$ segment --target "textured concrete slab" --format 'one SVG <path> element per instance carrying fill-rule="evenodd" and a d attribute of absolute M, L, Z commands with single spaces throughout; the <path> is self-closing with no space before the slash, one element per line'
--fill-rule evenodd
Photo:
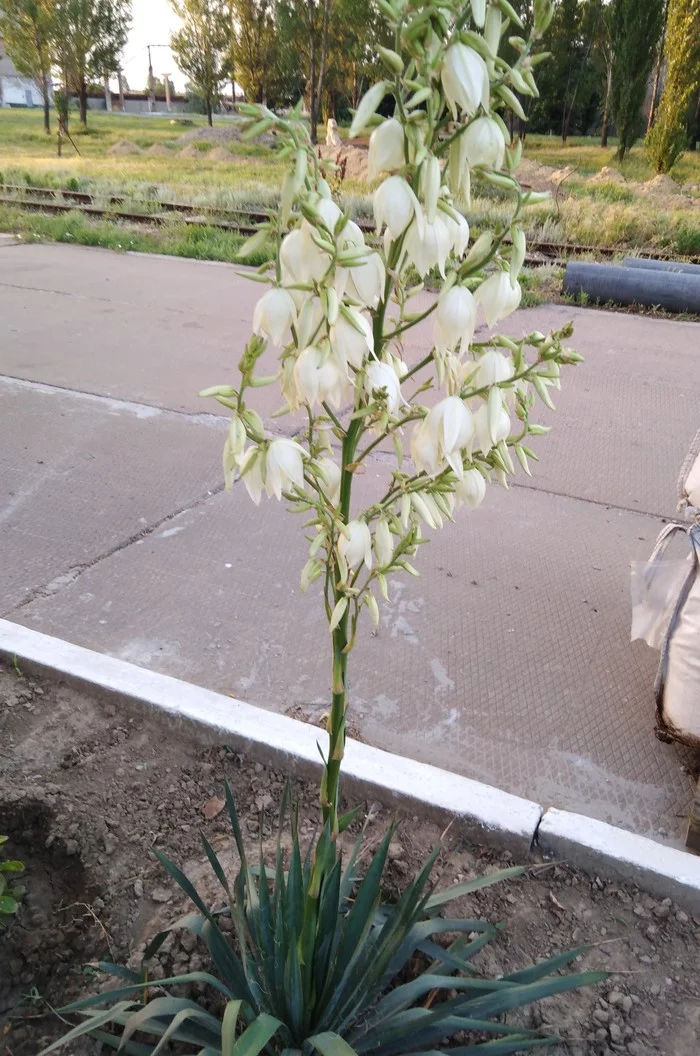
<path fill-rule="evenodd" d="M 186 735 L 208 743 L 225 743 L 268 765 L 280 767 L 299 776 L 320 778 L 319 731 L 313 726 L 198 687 L 31 630 L 0 619 L 0 656 L 16 658 L 23 670 L 34 671 L 69 682 L 94 693 L 118 699 L 123 705 L 140 712 L 145 708 L 168 723 L 186 724 Z M 469 839 L 485 841 L 523 856 L 530 850 L 542 812 L 540 805 L 496 788 L 348 739 L 343 767 L 345 789 L 370 800 L 379 798 L 393 809 L 419 811 L 459 830 Z"/>
<path fill-rule="evenodd" d="M 221 490 L 220 449 L 226 422 L 212 420 L 199 425 L 187 418 L 145 406 L 127 405 L 0 379 L 0 528 L 2 559 L 0 566 L 2 586 L 0 607 L 5 613 L 35 596 L 45 597 L 60 590 L 96 560 L 157 527 L 167 534 L 169 517 L 198 503 L 214 490 Z"/>
<path fill-rule="evenodd" d="M 192 412 L 211 411 L 217 405 L 196 395 L 202 387 L 231 381 L 251 325 L 253 308 L 262 288 L 242 278 L 235 267 L 58 245 L 24 245 L 0 256 L 0 326 L 9 338 L 0 351 L 0 373 L 167 408 Z M 561 327 L 572 318 L 576 329 L 572 343 L 586 356 L 586 363 L 567 374 L 555 415 L 543 408 L 538 419 L 557 428 L 536 447 L 541 458 L 533 487 L 664 516 L 675 510 L 675 478 L 696 427 L 700 399 L 700 361 L 696 324 L 562 306 L 548 306 L 515 313 L 503 328 L 514 336 Z M 274 430 L 290 433 L 302 423 L 302 416 L 269 419 L 280 403 L 273 387 L 256 391 L 256 405 Z M 427 320 L 411 332 L 404 351 L 408 362 L 418 361 L 429 347 L 433 321 Z M 275 353 L 270 349 L 261 363 L 261 373 L 273 372 Z M 429 294 L 415 298 L 417 312 L 430 303 Z"/>
<path fill-rule="evenodd" d="M 1 391 L 0 450 L 5 457 L 5 530 L 0 578 L 5 615 L 14 621 L 275 710 L 318 719 L 328 698 L 327 636 L 313 597 L 300 598 L 296 589 L 305 549 L 301 528 L 277 505 L 254 509 L 240 486 L 231 496 L 206 494 L 220 486 L 221 421 L 197 416 L 212 406 L 191 395 L 203 384 L 226 380 L 246 337 L 257 289 L 229 268 L 57 246 L 15 246 L 0 254 L 0 322 L 11 337 L 0 350 L 0 374 L 26 376 L 24 384 L 6 381 Z M 509 322 L 511 332 L 551 329 L 573 315 L 586 364 L 567 375 L 553 434 L 536 445 L 542 457 L 534 478 L 508 493 L 491 490 L 485 509 L 463 516 L 420 553 L 423 579 L 397 585 L 376 636 L 365 630 L 351 684 L 356 731 L 373 744 L 543 802 L 663 838 L 678 838 L 692 790 L 684 753 L 654 741 L 652 686 L 657 656 L 629 638 L 628 561 L 647 556 L 662 521 L 675 510 L 674 478 L 697 424 L 700 389 L 697 325 L 561 307 L 520 311 Z M 389 468 L 381 456 L 357 486 L 365 494 Z M 417 357 L 429 339 L 428 322 L 406 356 Z"/>
<path fill-rule="evenodd" d="M 352 722 L 359 735 L 373 744 L 549 804 L 580 811 L 647 834 L 674 833 L 692 790 L 691 779 L 681 770 L 682 755 L 652 739 L 655 654 L 639 643 L 629 645 L 628 560 L 647 556 L 659 526 L 655 519 L 528 490 L 491 491 L 486 505 L 437 535 L 420 553 L 421 580 L 397 580 L 377 633 L 364 626 L 350 679 Z M 36 629 L 231 694 L 264 707 L 318 721 L 329 700 L 328 634 L 314 590 L 301 597 L 296 584 L 306 554 L 302 530 L 276 502 L 254 508 L 241 486 L 171 520 L 167 537 L 159 531 L 93 565 L 59 592 L 15 609 L 10 618 Z M 384 471 L 381 466 L 362 477 L 358 499 L 371 492 Z"/>

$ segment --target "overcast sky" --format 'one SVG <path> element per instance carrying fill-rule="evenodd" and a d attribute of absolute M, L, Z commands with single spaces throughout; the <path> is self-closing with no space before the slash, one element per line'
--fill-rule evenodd
<path fill-rule="evenodd" d="M 123 55 L 123 69 L 131 90 L 145 89 L 147 83 L 148 65 L 146 45 L 168 45 L 171 31 L 177 27 L 178 20 L 174 14 L 168 0 L 132 0 L 132 28 Z M 164 72 L 169 72 L 177 90 L 183 89 L 185 79 L 178 69 L 168 47 L 157 47 L 152 50 L 152 56 L 154 76 L 160 78 Z"/>

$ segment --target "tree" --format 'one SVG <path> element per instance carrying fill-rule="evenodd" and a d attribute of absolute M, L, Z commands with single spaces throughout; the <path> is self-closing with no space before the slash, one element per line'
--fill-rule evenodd
<path fill-rule="evenodd" d="M 88 82 L 91 77 L 102 78 L 105 73 L 111 73 L 117 69 L 120 53 L 125 45 L 131 20 L 131 0 L 55 0 L 55 58 L 63 72 L 66 88 L 79 96 L 80 121 L 86 127 Z"/>
<path fill-rule="evenodd" d="M 602 110 L 600 146 L 606 148 L 608 141 L 608 133 L 611 107 L 614 49 L 614 41 L 612 27 L 612 6 L 608 4 L 601 8 L 596 30 L 593 56 L 593 60 L 602 82 Z"/>
<path fill-rule="evenodd" d="M 183 23 L 182 27 L 171 35 L 171 47 L 181 70 L 187 75 L 196 92 L 204 101 L 208 124 L 212 125 L 213 108 L 217 104 L 222 84 L 227 74 L 231 38 L 230 5 L 224 0 L 170 0 L 171 6 Z"/>
<path fill-rule="evenodd" d="M 611 0 L 610 24 L 614 51 L 612 63 L 611 107 L 619 139 L 617 157 L 622 162 L 627 151 L 633 144 L 642 129 L 642 108 L 662 26 L 663 0 Z"/>
<path fill-rule="evenodd" d="M 661 83 L 661 77 L 664 60 L 666 33 L 668 20 L 669 4 L 670 0 L 664 0 L 662 20 L 662 28 L 658 44 L 657 49 L 653 80 L 647 125 L 647 133 L 653 125 L 659 100 L 659 90 Z"/>
<path fill-rule="evenodd" d="M 236 68 L 236 79 L 243 89 L 247 100 L 261 103 L 267 99 L 267 88 L 273 76 L 276 63 L 277 37 L 272 3 L 268 0 L 232 0 L 231 4 L 235 36 L 234 48 Z"/>
<path fill-rule="evenodd" d="M 304 63 L 305 89 L 306 100 L 309 112 L 312 144 L 317 142 L 317 128 L 323 95 L 328 58 L 330 22 L 338 0 L 279 0 L 280 37 L 301 53 Z"/>
<path fill-rule="evenodd" d="M 700 0 L 671 0 L 669 7 L 665 53 L 667 67 L 665 84 L 659 105 L 657 120 L 646 136 L 647 152 L 657 173 L 667 173 L 688 144 L 688 128 L 692 113 L 693 118 L 696 92 L 700 83 Z"/>
<path fill-rule="evenodd" d="M 41 89 L 43 100 L 45 133 L 50 134 L 50 74 L 52 62 L 52 44 L 54 37 L 54 0 L 3 0 L 3 9 L 0 13 L 0 35 L 4 40 L 9 54 L 19 72 L 34 79 Z"/>

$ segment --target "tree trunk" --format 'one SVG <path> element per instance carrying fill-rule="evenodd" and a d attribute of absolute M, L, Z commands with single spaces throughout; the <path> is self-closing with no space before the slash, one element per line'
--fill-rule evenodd
<path fill-rule="evenodd" d="M 700 138 L 700 91 L 697 97 L 696 104 L 693 111 L 693 117 L 691 117 L 689 132 L 689 145 L 688 149 L 692 151 L 696 151 L 698 142 Z"/>
<path fill-rule="evenodd" d="M 316 95 L 315 115 L 318 121 L 318 115 L 321 111 L 323 98 L 323 85 L 325 76 L 328 48 L 329 17 L 331 0 L 325 0 L 323 12 L 321 54 Z M 316 138 L 312 141 L 316 142 Z"/>
<path fill-rule="evenodd" d="M 601 136 L 600 147 L 606 147 L 608 142 L 608 130 L 610 107 L 610 102 L 612 86 L 612 62 L 608 63 L 607 74 L 606 89 L 603 114 L 602 119 Z"/>
<path fill-rule="evenodd" d="M 42 76 L 41 87 L 42 87 L 44 123 L 44 130 L 47 135 L 50 135 L 51 131 L 50 120 L 50 98 L 48 80 L 48 76 L 45 72 Z"/>
<path fill-rule="evenodd" d="M 79 102 L 80 121 L 84 128 L 87 126 L 87 110 L 88 106 L 87 95 L 87 85 L 84 77 L 80 81 Z"/>
<path fill-rule="evenodd" d="M 315 38 L 314 9 L 312 0 L 309 0 L 309 14 L 308 18 L 309 34 L 309 102 L 310 124 L 310 137 L 313 144 L 317 144 L 317 122 L 316 99 L 316 59 Z"/>
<path fill-rule="evenodd" d="M 206 112 L 208 125 L 211 127 L 213 126 L 213 111 L 211 97 L 207 97 L 206 104 Z"/>
<path fill-rule="evenodd" d="M 647 132 L 651 127 L 655 117 L 659 99 L 659 88 L 665 48 L 665 40 L 668 18 L 669 0 L 665 0 L 661 35 L 658 46 L 658 51 L 654 74 L 652 91 L 647 126 Z"/>

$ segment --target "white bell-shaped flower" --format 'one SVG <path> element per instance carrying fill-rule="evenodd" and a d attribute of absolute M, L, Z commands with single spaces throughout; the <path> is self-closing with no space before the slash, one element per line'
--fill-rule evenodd
<path fill-rule="evenodd" d="M 506 440 L 510 434 L 511 421 L 508 413 L 502 403 L 496 419 L 490 422 L 489 408 L 488 403 L 484 402 L 479 407 L 473 416 L 474 426 L 474 450 L 479 451 L 485 456 L 498 443 L 502 440 Z"/>
<path fill-rule="evenodd" d="M 345 559 L 350 569 L 355 570 L 364 562 L 369 570 L 372 566 L 372 545 L 371 534 L 368 526 L 364 521 L 354 520 L 347 524 L 347 534 L 341 533 L 338 539 L 338 550 Z"/>
<path fill-rule="evenodd" d="M 280 258 L 283 280 L 287 285 L 308 283 L 321 280 L 328 268 L 330 257 L 311 238 L 311 226 L 304 221 L 301 227 L 290 232 L 282 241 L 280 249 Z"/>
<path fill-rule="evenodd" d="M 445 53 L 441 73 L 442 82 L 446 97 L 455 120 L 459 111 L 468 116 L 477 112 L 479 105 L 488 110 L 490 86 L 487 67 L 483 59 L 476 51 L 464 44 L 457 42 L 450 45 Z"/>
<path fill-rule="evenodd" d="M 474 389 L 489 387 L 508 380 L 513 376 L 513 359 L 494 349 L 489 349 L 477 360 L 476 371 L 472 379 L 471 384 Z M 474 363 L 466 363 L 465 368 L 465 373 L 469 373 L 474 370 Z"/>
<path fill-rule="evenodd" d="M 426 429 L 435 436 L 441 457 L 445 459 L 460 477 L 462 472 L 461 451 L 467 447 L 474 433 L 473 415 L 470 410 L 458 396 L 453 395 L 445 398 L 437 403 L 428 413 L 425 419 Z"/>
<path fill-rule="evenodd" d="M 459 258 L 463 257 L 466 251 L 469 239 L 470 231 L 468 223 L 466 219 L 461 213 L 457 213 L 457 219 L 446 213 L 442 213 L 441 218 L 446 225 L 450 236 L 451 246 L 452 252 Z"/>
<path fill-rule="evenodd" d="M 291 484 L 295 485 L 301 489 L 304 484 L 304 475 L 303 458 L 305 451 L 301 445 L 290 439 L 278 439 L 271 442 L 268 448 L 265 463 L 266 478 L 265 489 L 268 495 L 281 499 L 283 491 Z"/>
<path fill-rule="evenodd" d="M 264 487 L 262 473 L 264 455 L 257 446 L 250 446 L 240 458 L 239 467 L 241 478 L 251 499 L 256 505 L 260 504 Z"/>
<path fill-rule="evenodd" d="M 298 313 L 296 328 L 297 347 L 303 349 L 315 341 L 319 332 L 319 328 L 323 320 L 323 309 L 319 298 L 304 293 L 302 306 Z"/>
<path fill-rule="evenodd" d="M 365 386 L 367 393 L 371 396 L 375 391 L 386 390 L 386 407 L 390 415 L 396 415 L 402 400 L 399 380 L 395 371 L 391 365 L 378 361 L 373 361 L 367 367 L 365 375 L 366 381 Z"/>
<path fill-rule="evenodd" d="M 434 477 L 446 467 L 446 462 L 441 456 L 437 439 L 433 432 L 427 427 L 425 419 L 415 425 L 411 433 L 410 442 L 410 453 L 412 462 L 419 472 L 423 472 Z"/>
<path fill-rule="evenodd" d="M 378 252 L 371 252 L 364 262 L 349 269 L 348 294 L 355 297 L 361 304 L 369 308 L 374 308 L 383 296 L 386 277 L 384 264 Z"/>
<path fill-rule="evenodd" d="M 379 235 L 386 224 L 393 240 L 397 239 L 405 230 L 415 215 L 419 228 L 423 227 L 423 217 L 421 205 L 411 187 L 403 177 L 394 175 L 383 181 L 374 193 L 373 200 L 374 213 L 377 232 Z"/>
<path fill-rule="evenodd" d="M 328 500 L 332 505 L 336 505 L 340 496 L 341 474 L 340 466 L 330 456 L 324 456 L 316 460 L 316 464 L 321 476 L 321 489 Z"/>
<path fill-rule="evenodd" d="M 512 284 L 508 272 L 498 271 L 488 277 L 475 291 L 474 296 L 477 305 L 481 306 L 488 325 L 491 327 L 509 315 L 518 308 L 521 298 L 521 289 L 519 283 Z"/>
<path fill-rule="evenodd" d="M 316 346 L 308 346 L 299 354 L 294 369 L 294 377 L 299 403 L 312 406 L 316 403 L 328 402 L 336 409 L 340 408 L 349 395 L 350 387 L 348 378 L 330 352 L 325 353 Z"/>
<path fill-rule="evenodd" d="M 424 223 L 422 235 L 415 217 L 407 231 L 404 241 L 404 249 L 409 259 L 422 279 L 436 265 L 441 275 L 445 279 L 445 264 L 451 248 L 450 233 L 441 216 L 437 215 L 432 223 Z"/>
<path fill-rule="evenodd" d="M 458 507 L 464 505 L 471 509 L 475 509 L 482 503 L 486 493 L 486 482 L 482 474 L 476 469 L 471 469 L 464 472 L 462 480 L 457 481 L 455 485 L 455 494 L 456 502 Z"/>
<path fill-rule="evenodd" d="M 464 352 L 472 342 L 476 321 L 476 304 L 470 291 L 464 287 L 455 285 L 442 292 L 439 297 L 434 319 L 433 338 L 436 348 L 441 351 L 454 351 L 460 343 Z"/>
<path fill-rule="evenodd" d="M 367 318 L 360 311 L 348 306 L 344 306 L 336 322 L 330 330 L 330 340 L 338 362 L 344 364 L 349 364 L 359 370 L 365 357 L 374 350 L 374 341 L 372 327 Z"/>
<path fill-rule="evenodd" d="M 368 156 L 368 179 L 373 180 L 382 172 L 393 172 L 404 167 L 406 163 L 405 152 L 405 139 L 403 127 L 397 119 L 391 118 L 386 120 L 373 131 L 370 137 Z"/>
<path fill-rule="evenodd" d="M 280 288 L 272 288 L 265 293 L 256 304 L 253 317 L 253 332 L 270 340 L 277 346 L 281 346 L 285 335 L 297 320 L 296 306 L 289 292 Z"/>
<path fill-rule="evenodd" d="M 394 546 L 393 537 L 386 518 L 382 516 L 379 520 L 375 529 L 374 542 L 374 549 L 378 564 L 380 568 L 385 568 L 391 563 L 394 552 Z"/>
<path fill-rule="evenodd" d="M 472 166 L 480 166 L 496 169 L 501 169 L 504 161 L 506 145 L 502 130 L 497 122 L 490 117 L 482 116 L 471 122 L 461 137 L 463 148 L 468 164 Z"/>

